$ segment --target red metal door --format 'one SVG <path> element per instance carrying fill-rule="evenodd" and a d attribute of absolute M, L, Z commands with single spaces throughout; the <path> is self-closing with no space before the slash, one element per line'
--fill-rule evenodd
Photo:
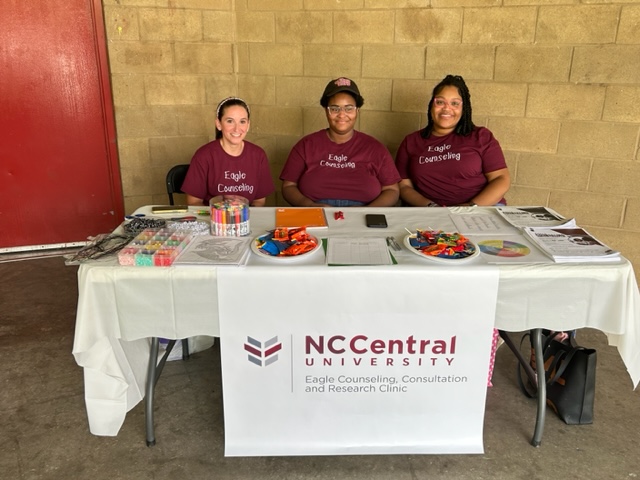
<path fill-rule="evenodd" d="M 123 203 L 115 140 L 115 133 L 106 54 L 103 19 L 100 0 L 0 0 L 0 15 L 2 26 L 0 33 L 0 251 L 11 250 L 15 247 L 69 244 L 86 241 L 87 237 L 111 231 L 123 218 Z"/>

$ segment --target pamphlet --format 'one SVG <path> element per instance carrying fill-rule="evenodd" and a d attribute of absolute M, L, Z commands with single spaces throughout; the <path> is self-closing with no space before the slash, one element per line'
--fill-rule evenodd
<path fill-rule="evenodd" d="M 499 213 L 504 218 L 512 225 L 519 228 L 530 227 L 575 226 L 575 220 L 565 218 L 550 208 L 539 206 L 523 207 L 497 207 L 496 209 Z"/>
<path fill-rule="evenodd" d="M 174 262 L 174 265 L 183 265 L 187 264 L 198 265 L 242 265 L 246 264 L 249 254 L 251 237 L 241 237 L 221 236 L 201 235 L 193 238 L 192 240 Z"/>
<path fill-rule="evenodd" d="M 524 232 L 540 249 L 557 263 L 572 262 L 596 262 L 619 261 L 620 253 L 611 249 L 580 227 L 561 227 L 525 227 Z"/>
<path fill-rule="evenodd" d="M 292 207 L 288 208 L 277 208 L 275 214 L 275 223 L 276 227 L 285 227 L 294 228 L 298 227 L 315 228 L 326 228 L 328 225 L 325 213 L 324 208 L 318 207 L 306 208 L 308 207 Z"/>

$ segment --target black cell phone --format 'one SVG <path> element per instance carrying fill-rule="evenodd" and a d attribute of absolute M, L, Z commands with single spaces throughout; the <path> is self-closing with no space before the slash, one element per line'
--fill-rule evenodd
<path fill-rule="evenodd" d="M 387 228 L 388 224 L 387 223 L 386 216 L 383 214 L 366 214 L 365 216 L 366 226 L 372 228 Z"/>

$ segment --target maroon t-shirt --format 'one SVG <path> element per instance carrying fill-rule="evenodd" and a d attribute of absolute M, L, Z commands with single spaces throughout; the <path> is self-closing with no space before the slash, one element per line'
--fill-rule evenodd
<path fill-rule="evenodd" d="M 481 191 L 488 182 L 484 174 L 506 168 L 506 162 L 501 147 L 490 131 L 483 127 L 476 127 L 469 136 L 463 136 L 453 133 L 441 137 L 432 135 L 426 139 L 422 138 L 419 130 L 410 134 L 402 141 L 396 156 L 396 165 L 402 178 L 411 180 L 416 190 L 429 199 L 441 205 L 456 205 L 468 202 Z"/>
<path fill-rule="evenodd" d="M 194 155 L 182 186 L 182 191 L 197 198 L 202 198 L 207 205 L 210 198 L 220 195 L 240 195 L 252 202 L 273 193 L 275 189 L 269 168 L 268 159 L 263 149 L 245 140 L 242 155 L 235 157 L 227 154 L 223 149 L 218 139 L 199 148 Z"/>
<path fill-rule="evenodd" d="M 326 199 L 347 200 L 369 203 L 380 195 L 382 187 L 398 183 L 400 177 L 389 152 L 384 145 L 369 135 L 356 131 L 351 139 L 346 143 L 338 144 L 330 140 L 325 129 L 304 137 L 294 146 L 280 175 L 280 179 L 295 182 L 302 194 L 314 201 Z"/>

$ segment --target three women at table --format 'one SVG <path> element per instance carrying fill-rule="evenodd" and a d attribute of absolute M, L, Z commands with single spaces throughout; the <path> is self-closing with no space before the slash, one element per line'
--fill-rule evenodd
<path fill-rule="evenodd" d="M 208 205 L 211 198 L 222 195 L 239 195 L 248 199 L 252 206 L 265 206 L 266 197 L 275 191 L 266 154 L 262 148 L 245 140 L 250 124 L 250 108 L 242 99 L 235 97 L 224 98 L 218 105 L 216 112 L 216 139 L 199 148 L 194 155 L 181 189 L 186 195 L 188 205 Z"/>
<path fill-rule="evenodd" d="M 510 186 L 510 178 L 503 152 L 498 142 L 487 128 L 475 126 L 472 120 L 472 112 L 469 89 L 461 76 L 447 75 L 433 90 L 428 107 L 428 123 L 424 129 L 409 134 L 402 142 L 396 156 L 396 165 L 402 178 L 400 182 L 400 197 L 405 204 L 415 206 L 493 205 L 506 203 L 504 197 Z"/>
<path fill-rule="evenodd" d="M 320 100 L 328 123 L 327 128 L 303 137 L 292 149 L 280 176 L 284 200 L 294 206 L 362 206 L 383 207 L 394 206 L 400 197 L 404 204 L 415 206 L 491 205 L 506 203 L 504 197 L 510 186 L 510 178 L 503 152 L 498 142 L 487 128 L 473 125 L 469 89 L 461 76 L 447 75 L 433 90 L 427 111 L 428 121 L 426 127 L 405 137 L 398 150 L 395 163 L 385 146 L 371 136 L 355 130 L 355 124 L 364 101 L 355 82 L 343 76 L 328 83 Z M 207 205 L 210 198 L 220 195 L 243 195 L 254 206 L 262 206 L 274 189 L 266 154 L 260 147 L 245 140 L 250 124 L 250 109 L 244 101 L 236 97 L 230 97 L 221 101 L 216 110 L 216 139 L 196 151 L 182 187 L 189 205 Z"/>
<path fill-rule="evenodd" d="M 332 206 L 336 207 L 357 206 L 386 207 L 395 205 L 399 197 L 399 175 L 389 151 L 377 139 L 355 130 L 355 124 L 364 100 L 355 82 L 343 76 L 328 83 L 319 102 L 324 109 L 329 128 L 304 136 L 293 148 L 280 175 L 282 182 L 282 195 L 291 206 Z"/>

